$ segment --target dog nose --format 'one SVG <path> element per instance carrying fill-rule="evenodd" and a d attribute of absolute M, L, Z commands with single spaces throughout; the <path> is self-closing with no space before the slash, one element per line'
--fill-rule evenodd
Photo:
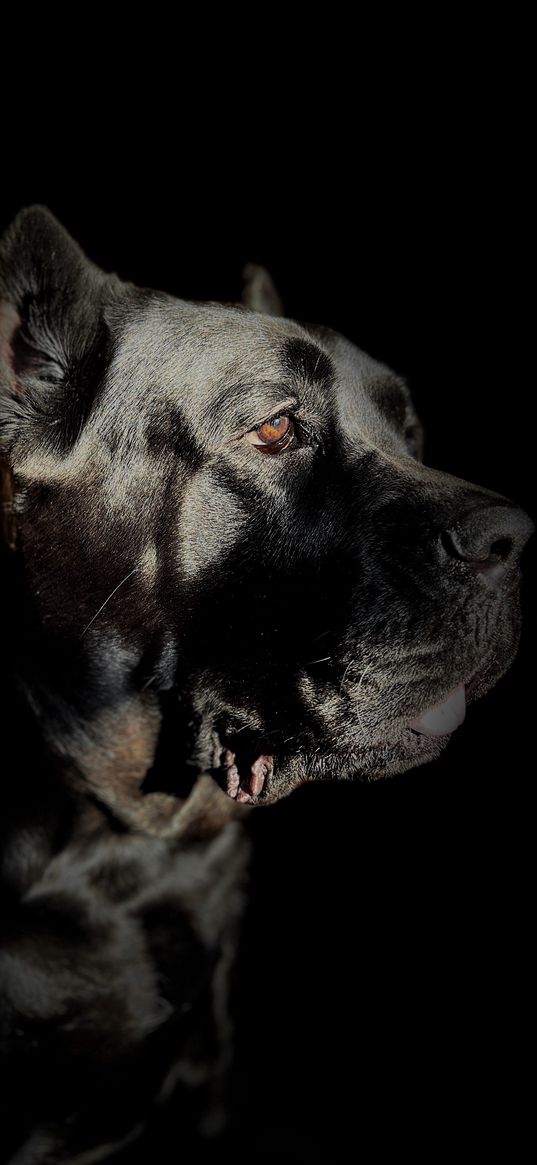
<path fill-rule="evenodd" d="M 462 516 L 442 534 L 441 539 L 444 550 L 450 557 L 465 562 L 491 586 L 500 585 L 505 576 L 517 566 L 522 552 L 534 529 L 532 521 L 523 510 L 507 503 L 486 505 L 474 508 Z"/>

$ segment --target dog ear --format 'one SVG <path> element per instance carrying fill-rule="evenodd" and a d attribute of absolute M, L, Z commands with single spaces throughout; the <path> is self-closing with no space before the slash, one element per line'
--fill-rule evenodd
<path fill-rule="evenodd" d="M 251 310 L 274 316 L 283 316 L 283 304 L 269 272 L 262 266 L 252 263 L 248 263 L 242 273 L 243 283 L 242 303 Z"/>
<path fill-rule="evenodd" d="M 108 277 L 90 262 L 67 232 L 46 208 L 35 206 L 20 211 L 0 242 L 0 441 L 5 449 L 29 419 L 45 415 L 49 418 L 60 386 L 64 386 L 84 364 L 99 335 L 100 323 L 99 303 Z"/>

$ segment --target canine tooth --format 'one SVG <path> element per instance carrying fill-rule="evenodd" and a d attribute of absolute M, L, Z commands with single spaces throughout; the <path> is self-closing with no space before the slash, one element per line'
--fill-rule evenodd
<path fill-rule="evenodd" d="M 273 762 L 273 757 L 268 755 L 260 755 L 254 762 L 251 767 L 250 777 L 248 783 L 249 792 L 254 796 L 258 796 L 262 792 L 267 776 L 272 772 Z"/>

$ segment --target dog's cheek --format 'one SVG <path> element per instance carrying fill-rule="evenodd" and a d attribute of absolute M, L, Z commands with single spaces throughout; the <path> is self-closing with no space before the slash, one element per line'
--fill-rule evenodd
<path fill-rule="evenodd" d="M 177 547 L 177 561 L 181 575 L 187 580 L 196 579 L 203 573 L 216 565 L 223 566 L 239 539 L 243 536 L 248 524 L 248 514 L 238 498 L 227 488 L 220 484 L 215 474 L 210 471 L 196 477 L 186 487 L 179 513 Z"/>

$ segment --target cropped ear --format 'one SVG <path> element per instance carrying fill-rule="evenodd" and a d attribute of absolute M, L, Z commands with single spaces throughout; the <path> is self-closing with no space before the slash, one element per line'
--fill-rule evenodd
<path fill-rule="evenodd" d="M 74 397 L 82 392 L 83 372 L 96 345 L 102 348 L 103 330 L 100 308 L 104 286 L 111 280 L 88 260 L 75 242 L 47 209 L 37 206 L 20 211 L 0 242 L 0 447 L 8 450 L 25 425 L 40 418 L 46 421 L 50 433 L 53 429 L 53 419 L 62 390 L 71 387 Z M 65 416 L 68 422 L 73 410 L 68 406 Z"/>
<path fill-rule="evenodd" d="M 274 316 L 283 316 L 283 304 L 269 272 L 262 266 L 252 263 L 248 263 L 243 270 L 243 284 L 242 303 L 251 310 Z"/>

